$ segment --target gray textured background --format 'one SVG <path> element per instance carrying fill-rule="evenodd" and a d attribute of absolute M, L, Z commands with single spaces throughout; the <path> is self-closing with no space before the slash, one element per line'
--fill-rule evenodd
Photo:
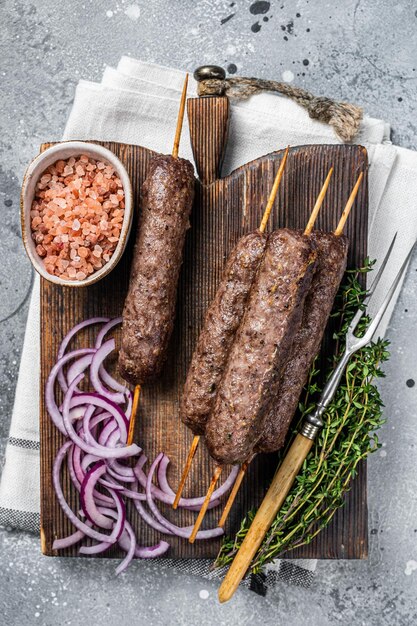
<path fill-rule="evenodd" d="M 19 187 L 23 171 L 43 140 L 60 138 L 78 78 L 99 79 L 105 64 L 115 66 L 122 54 L 191 70 L 201 63 L 216 62 L 239 74 L 278 78 L 292 72 L 295 83 L 312 91 L 362 104 L 368 113 L 391 122 L 395 143 L 416 149 L 414 106 L 417 94 L 417 3 L 387 0 L 318 0 L 255 2 L 248 0 L 122 0 L 22 1 L 1 0 L 0 4 L 1 142 L 0 194 L 2 243 L 0 247 L 1 392 L 0 455 L 4 452 L 24 331 L 31 269 L 20 242 L 18 210 Z M 228 606 L 219 606 L 216 600 L 216 585 L 146 563 L 135 563 L 127 575 L 114 579 L 112 562 L 41 558 L 38 538 L 5 530 L 0 531 L 0 622 L 11 626 L 23 624 L 93 624 L 97 626 L 127 622 L 133 624 L 267 624 L 358 624 L 371 625 L 416 624 L 417 558 L 417 475 L 416 373 L 415 330 L 416 326 L 417 256 L 412 263 L 389 332 L 393 352 L 382 387 L 388 421 L 380 436 L 385 445 L 369 462 L 370 559 L 366 562 L 321 562 L 312 589 L 304 590 L 283 585 L 266 599 L 242 589 Z"/>

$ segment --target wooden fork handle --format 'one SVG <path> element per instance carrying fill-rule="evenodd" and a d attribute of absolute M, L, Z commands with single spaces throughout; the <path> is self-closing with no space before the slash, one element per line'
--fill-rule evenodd
<path fill-rule="evenodd" d="M 259 508 L 246 536 L 219 590 L 218 596 L 220 602 L 226 602 L 231 599 L 248 569 L 257 551 L 283 503 L 313 444 L 313 440 L 298 434 L 274 477 L 270 487 L 262 503 Z"/>

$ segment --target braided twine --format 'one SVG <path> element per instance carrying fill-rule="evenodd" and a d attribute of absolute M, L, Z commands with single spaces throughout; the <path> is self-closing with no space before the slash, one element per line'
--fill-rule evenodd
<path fill-rule="evenodd" d="M 253 78 L 234 77 L 223 80 L 219 79 L 207 79 L 198 83 L 198 95 L 202 96 L 215 95 L 226 95 L 232 99 L 241 100 L 264 91 L 277 92 L 293 100 L 308 111 L 309 116 L 313 119 L 326 123 L 332 126 L 339 138 L 344 142 L 351 142 L 358 135 L 363 117 L 363 108 L 344 102 L 337 102 L 325 97 L 317 97 L 303 89 L 277 81 Z"/>

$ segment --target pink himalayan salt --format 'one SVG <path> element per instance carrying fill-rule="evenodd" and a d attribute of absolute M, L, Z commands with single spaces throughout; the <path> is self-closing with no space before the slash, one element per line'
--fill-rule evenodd
<path fill-rule="evenodd" d="M 76 158 L 72 157 L 66 161 L 61 160 L 50 166 L 41 176 L 36 186 L 35 195 L 30 212 L 33 239 L 37 245 L 36 250 L 40 257 L 44 259 L 45 267 L 48 272 L 67 280 L 83 280 L 110 260 L 119 240 L 124 214 L 124 194 L 121 183 L 112 166 L 83 155 Z"/>

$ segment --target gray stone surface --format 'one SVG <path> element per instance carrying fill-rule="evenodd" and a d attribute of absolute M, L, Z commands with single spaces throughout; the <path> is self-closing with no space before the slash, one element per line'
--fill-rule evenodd
<path fill-rule="evenodd" d="M 40 141 L 60 137 L 79 77 L 98 80 L 105 64 L 115 65 L 122 54 L 192 70 L 198 63 L 215 62 L 241 74 L 280 78 L 283 72 L 293 72 L 295 83 L 312 91 L 363 104 L 369 114 L 384 118 L 392 124 L 394 142 L 416 149 L 414 106 L 417 94 L 417 6 L 410 0 L 332 0 L 300 1 L 277 0 L 255 4 L 267 10 L 258 14 L 251 0 L 136 0 L 80 0 L 58 3 L 48 0 L 3 0 L 0 4 L 1 136 L 0 204 L 2 212 L 0 258 L 1 382 L 0 454 L 6 443 L 27 311 L 27 296 L 31 281 L 31 268 L 20 243 L 18 211 L 20 182 L 25 165 L 35 155 Z M 241 589 L 229 605 L 219 606 L 216 600 L 216 585 L 146 563 L 136 563 L 127 575 L 114 579 L 111 561 L 48 559 L 40 556 L 38 538 L 5 530 L 0 532 L 0 622 L 11 626 L 23 624 L 93 624 L 97 626 L 123 623 L 156 625 L 175 624 L 320 624 L 400 625 L 417 623 L 417 512 L 416 499 L 417 433 L 416 386 L 408 387 L 406 381 L 417 377 L 417 357 L 415 352 L 417 257 L 412 262 L 389 332 L 393 353 L 381 388 L 386 405 L 387 422 L 380 436 L 385 445 L 369 462 L 370 559 L 366 562 L 321 562 L 312 589 L 304 590 L 283 585 L 266 599 Z"/>

